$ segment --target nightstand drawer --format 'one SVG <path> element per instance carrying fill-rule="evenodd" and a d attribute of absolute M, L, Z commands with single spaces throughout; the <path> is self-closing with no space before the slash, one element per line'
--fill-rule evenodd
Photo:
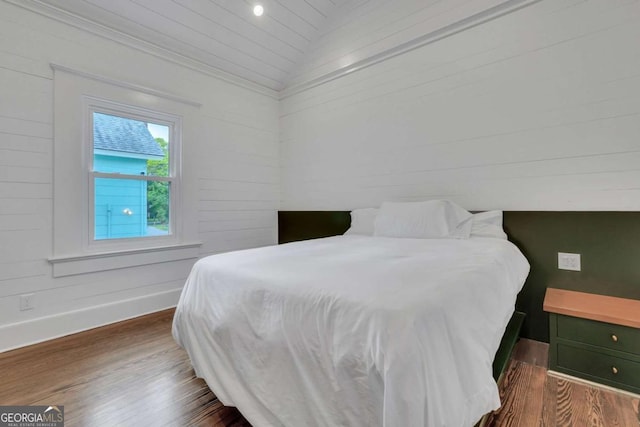
<path fill-rule="evenodd" d="M 598 322 L 586 319 L 557 315 L 557 336 L 561 338 L 593 345 L 619 351 L 635 354 L 640 354 L 640 329 L 606 323 Z"/>
<path fill-rule="evenodd" d="M 625 359 L 568 345 L 558 344 L 557 349 L 557 363 L 558 367 L 570 370 L 576 373 L 581 373 L 589 377 L 594 377 L 612 385 L 620 384 L 630 386 L 636 389 L 640 389 L 640 362 Z"/>

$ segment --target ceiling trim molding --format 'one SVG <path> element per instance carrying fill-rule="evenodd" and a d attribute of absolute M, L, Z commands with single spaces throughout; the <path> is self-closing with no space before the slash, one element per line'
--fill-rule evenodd
<path fill-rule="evenodd" d="M 198 108 L 202 107 L 201 103 L 166 92 L 139 85 L 126 82 L 96 74 L 76 69 L 53 63 L 50 63 L 50 67 L 55 71 L 60 71 L 96 81 L 123 88 L 174 101 Z"/>
<path fill-rule="evenodd" d="M 449 37 L 534 4 L 543 0 L 506 0 L 505 2 L 421 36 L 346 66 L 311 79 L 286 87 L 279 92 L 281 100 L 304 91 L 314 88 L 345 76 L 354 72 L 359 71 L 406 53 Z"/>
<path fill-rule="evenodd" d="M 278 100 L 278 92 L 259 84 L 224 71 L 202 62 L 122 32 L 37 0 L 4 0 L 11 4 L 90 33 L 143 52 L 192 70 L 199 72 L 237 86 L 274 98 Z"/>

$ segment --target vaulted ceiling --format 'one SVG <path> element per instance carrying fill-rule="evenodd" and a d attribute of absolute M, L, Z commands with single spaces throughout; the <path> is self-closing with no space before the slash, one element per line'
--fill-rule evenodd
<path fill-rule="evenodd" d="M 291 71 L 301 59 L 307 48 L 329 16 L 336 13 L 345 0 L 221 0 L 43 0 L 48 4 L 151 43 L 181 54 L 204 64 L 244 78 L 260 85 L 276 90 L 283 88 Z M 255 2 L 264 5 L 265 13 L 260 17 L 254 16 L 252 10 Z"/>
<path fill-rule="evenodd" d="M 170 52 L 199 66 L 221 71 L 259 86 L 285 95 L 299 87 L 336 76 L 405 51 L 499 15 L 504 12 L 539 0 L 20 0 L 62 12 L 102 28 L 107 28 L 136 39 L 149 46 Z M 254 4 L 264 5 L 264 14 L 258 18 L 252 12 Z"/>

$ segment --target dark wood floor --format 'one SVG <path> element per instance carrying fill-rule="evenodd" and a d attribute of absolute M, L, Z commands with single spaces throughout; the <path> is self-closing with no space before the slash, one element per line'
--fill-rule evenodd
<path fill-rule="evenodd" d="M 545 427 L 549 426 L 576 427 L 588 426 L 599 427 L 635 427 L 640 426 L 640 417 L 638 413 L 638 399 L 599 388 L 591 387 L 548 375 L 545 368 L 513 360 L 502 385 L 501 396 L 502 408 L 490 417 L 487 426 Z"/>
<path fill-rule="evenodd" d="M 0 405 L 65 405 L 66 426 L 197 426 L 236 427 L 250 425 L 236 409 L 223 407 L 202 380 L 196 378 L 186 355 L 174 342 L 170 333 L 173 310 L 154 314 L 32 346 L 0 354 Z M 503 407 L 489 418 L 488 426 L 612 426 L 639 427 L 638 399 L 547 376 L 545 348 L 523 341 L 515 353 L 501 390 Z"/>
<path fill-rule="evenodd" d="M 501 383 L 500 392 L 502 406 L 500 410 L 490 415 L 486 427 L 515 426 L 549 427 L 553 426 L 572 427 L 593 426 L 610 427 L 640 427 L 640 417 L 637 398 L 633 398 L 626 394 L 610 391 L 600 387 L 591 387 L 572 381 L 555 377 L 547 374 L 548 360 L 548 344 L 525 339 L 521 339 L 514 350 L 510 364 Z"/>
<path fill-rule="evenodd" d="M 223 427 L 250 426 L 236 409 L 224 407 L 201 379 L 196 378 L 185 352 L 176 345 L 171 335 L 172 309 L 150 315 L 12 351 L 0 354 L 0 405 L 65 405 L 65 426 L 106 426 L 212 426 Z"/>

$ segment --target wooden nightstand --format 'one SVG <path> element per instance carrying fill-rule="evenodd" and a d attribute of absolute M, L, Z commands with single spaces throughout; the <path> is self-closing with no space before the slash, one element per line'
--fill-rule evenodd
<path fill-rule="evenodd" d="M 549 369 L 636 393 L 640 393 L 640 301 L 557 289 L 548 288 L 544 299 L 544 310 L 550 313 L 550 330 Z"/>

